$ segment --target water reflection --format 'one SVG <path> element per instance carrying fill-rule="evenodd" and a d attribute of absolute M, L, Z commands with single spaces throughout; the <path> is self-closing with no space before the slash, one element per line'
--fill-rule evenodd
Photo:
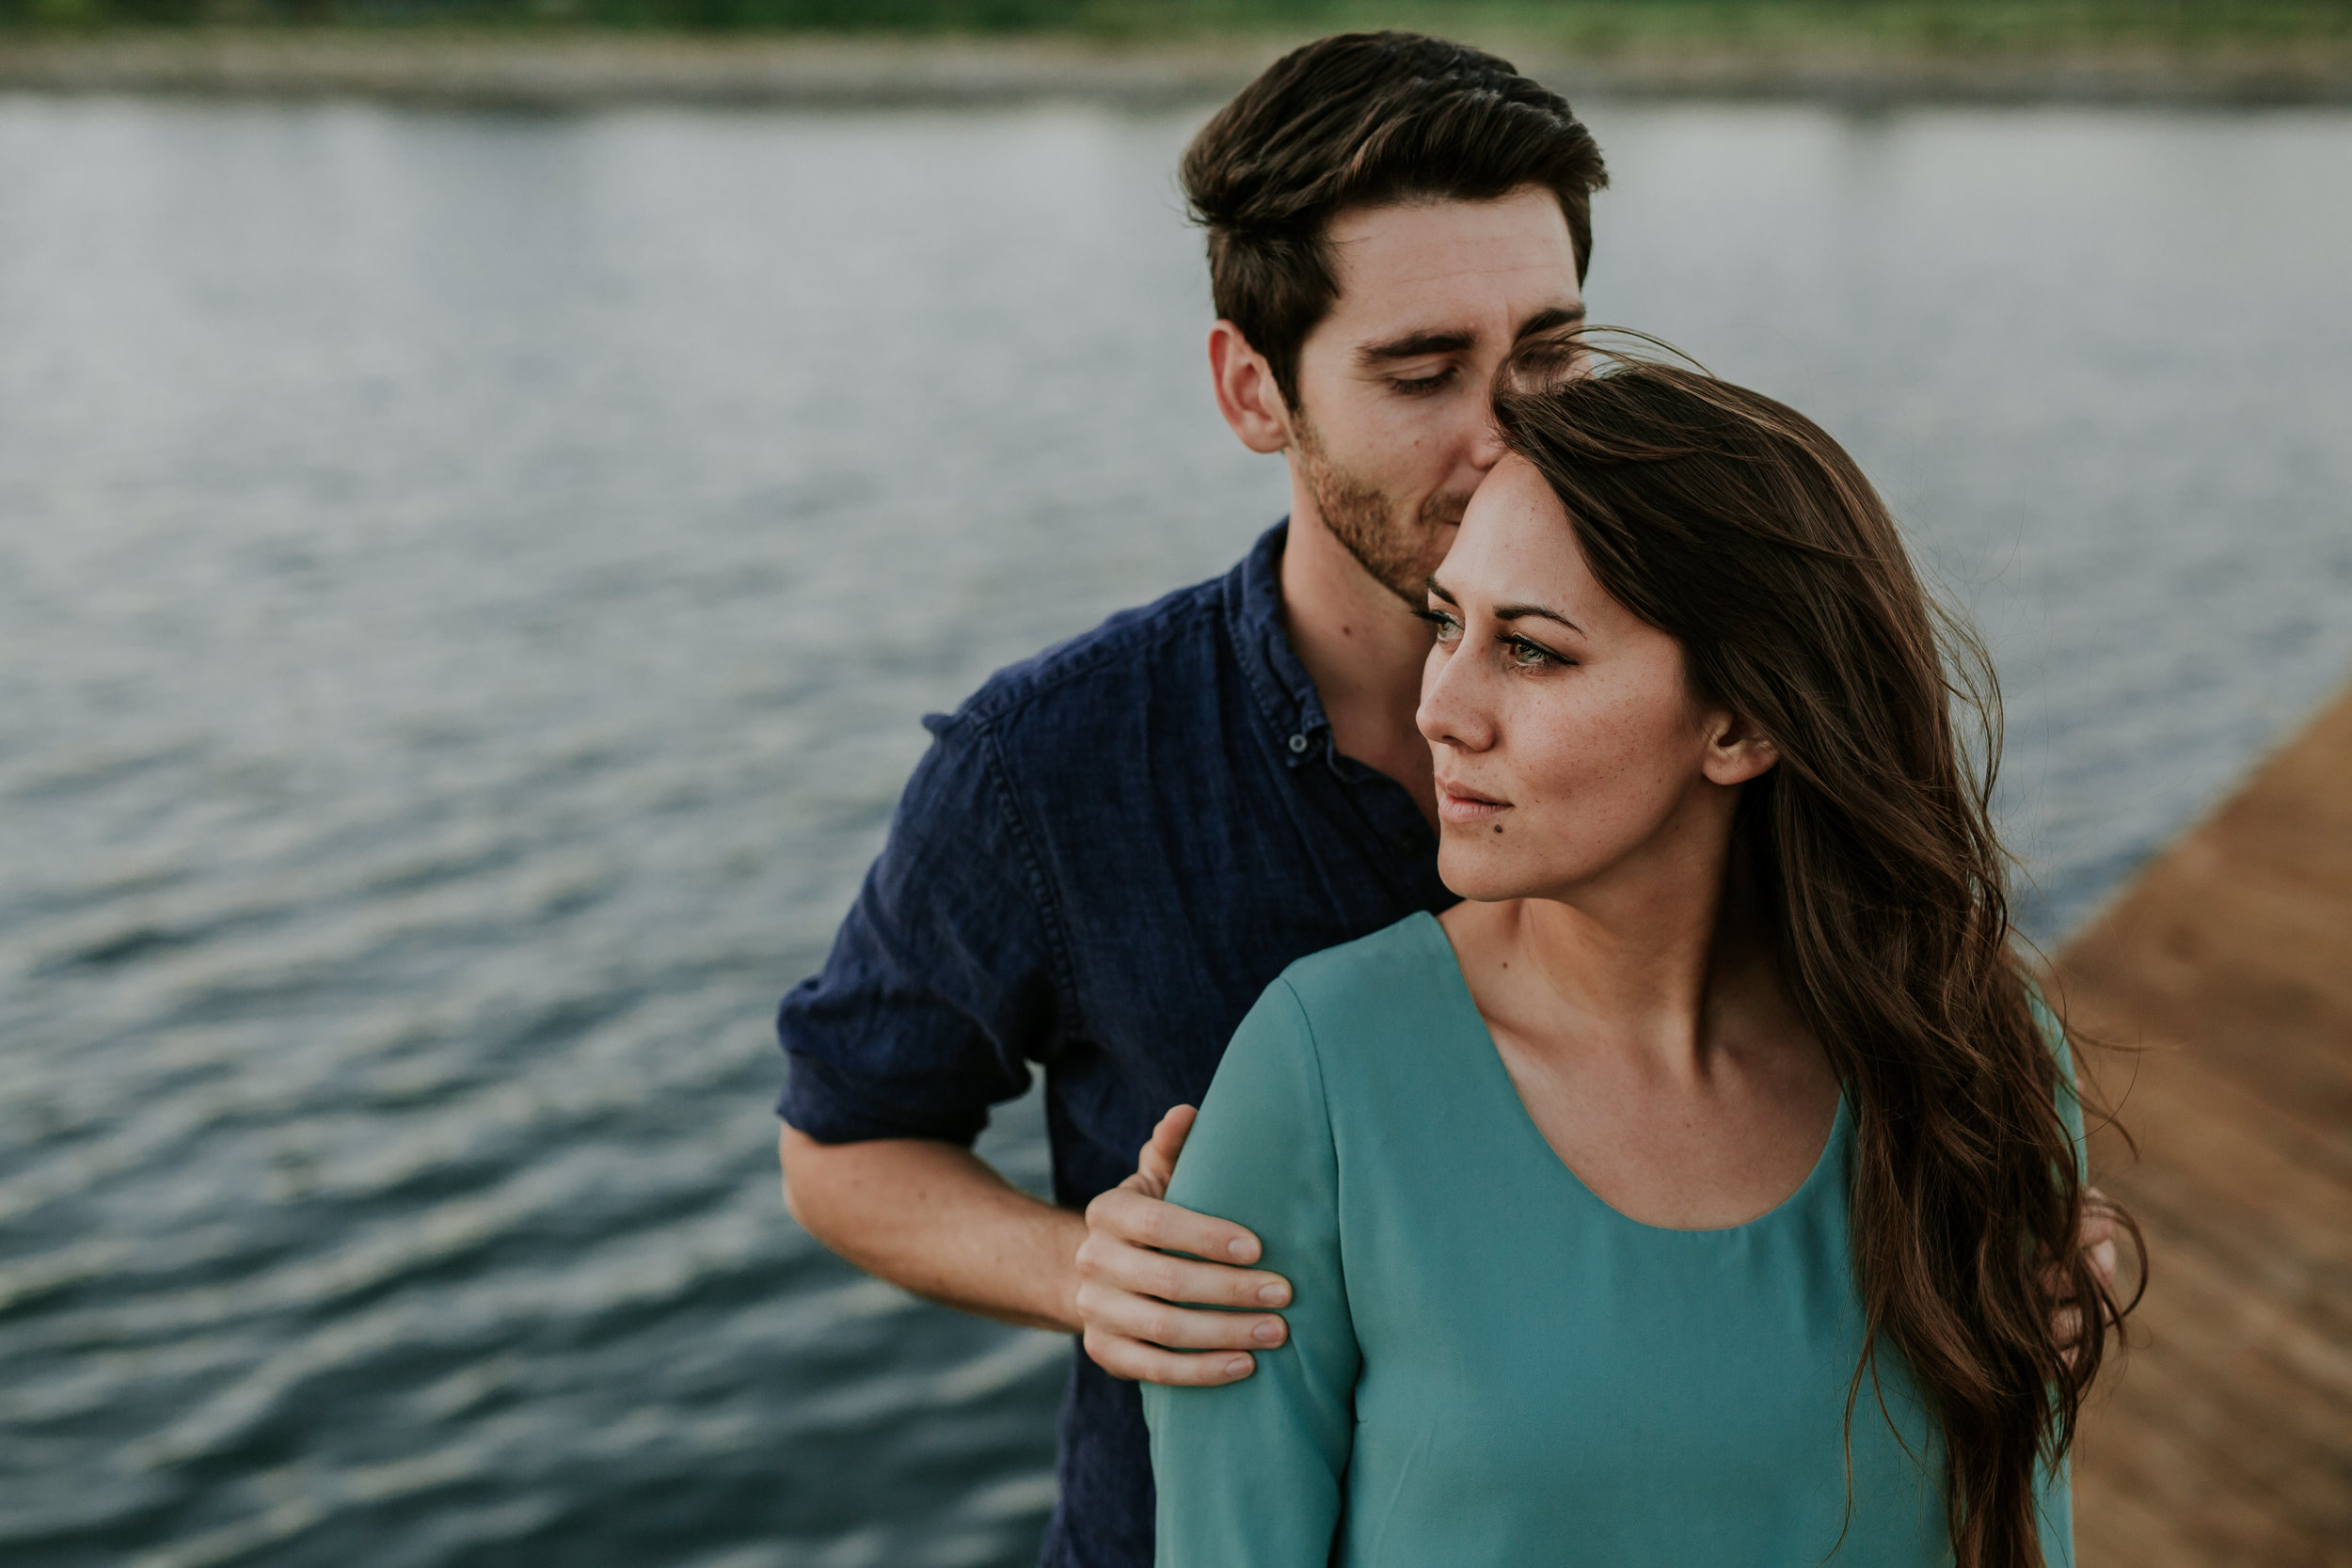
<path fill-rule="evenodd" d="M 1055 110 L 999 115 L 439 117 L 350 106 L 215 107 L 0 99 L 0 1540 L 11 1562 L 310 1563 L 1007 1563 L 1024 1560 L 1041 1517 L 1062 1344 L 915 1306 L 822 1256 L 782 1217 L 773 1188 L 770 1006 L 818 957 L 923 738 L 914 721 L 1013 657 L 1232 559 L 1282 504 L 1279 468 L 1239 451 L 1214 416 L 1200 372 L 1207 291 L 1168 172 L 1191 121 Z M 1592 107 L 1613 166 L 1590 290 L 1601 316 L 1651 328 L 1815 413 L 1856 449 L 1992 636 L 2012 690 L 2011 815 L 2061 930 L 2351 667 L 2351 330 L 2333 274 L 2352 243 L 2352 118 L 1931 112 L 1850 119 L 1794 109 Z M 1033 1120 L 1016 1111 L 990 1144 L 1021 1180 L 1043 1179 Z"/>

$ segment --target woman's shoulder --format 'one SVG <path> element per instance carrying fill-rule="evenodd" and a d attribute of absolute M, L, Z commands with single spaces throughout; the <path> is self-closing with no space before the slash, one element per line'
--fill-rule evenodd
<path fill-rule="evenodd" d="M 1285 969 L 1268 991 L 1287 993 L 1300 1022 L 1318 1043 L 1354 1042 L 1393 1037 L 1449 1010 L 1460 987 L 1459 973 L 1442 928 L 1432 915 L 1419 911 L 1375 932 L 1302 958 Z"/>
<path fill-rule="evenodd" d="M 1232 1037 L 1189 1138 L 1168 1195 L 1172 1201 L 1249 1224 L 1261 1206 L 1293 1201 L 1281 1196 L 1309 1177 L 1328 1178 L 1336 1168 L 1342 1128 L 1386 1124 L 1431 1093 L 1428 1040 L 1460 1020 L 1449 1004 L 1461 988 L 1445 934 L 1430 915 L 1417 914 L 1375 933 L 1300 958 L 1270 983 Z"/>

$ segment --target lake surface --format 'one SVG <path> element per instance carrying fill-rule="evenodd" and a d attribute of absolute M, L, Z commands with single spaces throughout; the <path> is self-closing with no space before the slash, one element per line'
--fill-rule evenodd
<path fill-rule="evenodd" d="M 925 738 L 916 722 L 1006 661 L 1231 562 L 1283 508 L 1279 466 L 1241 451 L 1214 415 L 1202 370 L 1207 289 L 1168 172 L 1193 120 L 1056 109 L 978 116 L 616 113 L 561 119 L 0 97 L 0 1559 L 13 1565 L 1000 1565 L 1025 1563 L 1050 1501 L 1051 1420 L 1068 1345 L 922 1306 L 838 1264 L 782 1213 L 773 1164 L 774 999 L 817 964 Z M 1994 647 L 2010 692 L 2007 818 L 2034 879 L 2036 934 L 2059 936 L 2352 671 L 2352 117 L 1591 105 L 1617 182 L 1597 206 L 1596 315 L 1649 329 L 1814 414 L 1855 449 Z M 1020 1180 L 1045 1176 L 1033 1105 L 1005 1115 L 985 1146 Z"/>

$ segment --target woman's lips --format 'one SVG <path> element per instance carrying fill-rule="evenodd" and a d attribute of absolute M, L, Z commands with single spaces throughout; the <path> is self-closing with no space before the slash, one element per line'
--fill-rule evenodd
<path fill-rule="evenodd" d="M 1440 782 L 1438 786 L 1438 803 L 1440 821 L 1451 824 L 1463 824 L 1484 822 L 1510 809 L 1509 802 L 1497 800 L 1457 784 Z"/>

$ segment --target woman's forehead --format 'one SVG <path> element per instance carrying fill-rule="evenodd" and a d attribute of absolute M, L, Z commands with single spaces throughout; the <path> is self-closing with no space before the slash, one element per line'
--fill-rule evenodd
<path fill-rule="evenodd" d="M 1507 453 L 1484 480 L 1469 503 L 1460 531 L 1439 575 L 1454 591 L 1500 592 L 1506 583 L 1527 584 L 1531 578 L 1560 587 L 1592 582 L 1561 501 L 1538 470 L 1523 458 Z"/>

